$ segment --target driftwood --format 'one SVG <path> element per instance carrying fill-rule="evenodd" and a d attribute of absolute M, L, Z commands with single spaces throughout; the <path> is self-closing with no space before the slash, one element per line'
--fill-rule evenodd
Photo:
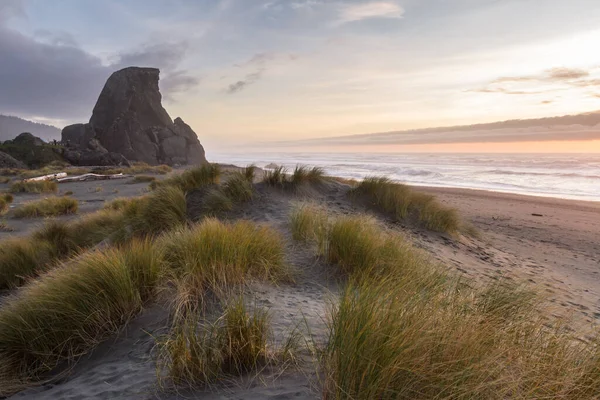
<path fill-rule="evenodd" d="M 107 175 L 90 173 L 81 175 L 68 177 L 65 176 L 56 180 L 60 183 L 67 182 L 87 181 L 100 180 L 122 179 L 131 177 L 131 175 L 124 175 L 123 173 Z"/>
<path fill-rule="evenodd" d="M 63 178 L 63 179 L 67 177 L 67 173 L 63 172 L 59 172 L 61 173 L 50 174 L 32 178 L 26 179 L 23 180 L 26 182 L 40 181 L 51 180 L 55 180 Z"/>

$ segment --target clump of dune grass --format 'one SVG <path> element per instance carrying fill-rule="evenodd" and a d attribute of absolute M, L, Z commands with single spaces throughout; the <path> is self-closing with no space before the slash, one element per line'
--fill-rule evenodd
<path fill-rule="evenodd" d="M 0 232 L 12 232 L 15 230 L 11 226 L 4 221 L 0 221 Z"/>
<path fill-rule="evenodd" d="M 219 187 L 215 187 L 207 190 L 203 198 L 203 209 L 204 213 L 211 215 L 217 215 L 232 210 L 234 206 L 232 199 L 225 194 Z"/>
<path fill-rule="evenodd" d="M 133 179 L 129 182 L 133 184 L 138 183 L 149 183 L 155 181 L 157 178 L 155 176 L 145 175 L 137 175 L 133 177 Z"/>
<path fill-rule="evenodd" d="M 172 229 L 185 223 L 187 219 L 187 206 L 185 194 L 179 187 L 167 186 L 159 188 L 149 195 L 140 200 L 138 210 L 133 215 L 132 225 L 136 232 L 143 235 L 153 235 L 161 232 L 165 230 Z"/>
<path fill-rule="evenodd" d="M 323 169 L 319 167 L 314 167 L 310 168 L 306 166 L 297 165 L 295 168 L 290 181 L 293 185 L 297 185 L 309 183 L 310 184 L 319 184 L 324 182 L 325 176 Z"/>
<path fill-rule="evenodd" d="M 293 239 L 298 241 L 309 242 L 314 242 L 318 244 L 319 252 L 321 255 L 325 250 L 325 246 L 329 228 L 329 219 L 326 210 L 322 207 L 316 204 L 308 203 L 299 203 L 294 205 L 289 217 L 289 221 Z"/>
<path fill-rule="evenodd" d="M 54 193 L 58 191 L 58 184 L 54 181 L 47 180 L 43 181 L 33 181 L 27 182 L 23 181 L 15 182 L 10 186 L 10 192 L 15 193 Z"/>
<path fill-rule="evenodd" d="M 248 201 L 252 199 L 253 195 L 253 190 L 252 181 L 247 179 L 245 175 L 241 173 L 234 173 L 222 186 L 222 190 L 225 195 L 230 198 L 233 202 L 240 203 Z"/>
<path fill-rule="evenodd" d="M 44 199 L 27 202 L 15 209 L 14 214 L 15 218 L 28 218 L 45 217 L 72 214 L 76 213 L 78 209 L 78 200 L 68 197 L 50 197 Z"/>
<path fill-rule="evenodd" d="M 13 195 L 9 193 L 0 193 L 0 215 L 3 215 L 8 211 L 10 203 L 12 203 L 14 199 Z"/>
<path fill-rule="evenodd" d="M 453 233 L 458 231 L 461 225 L 456 210 L 447 207 L 439 203 L 433 196 L 417 192 L 405 185 L 394 182 L 384 177 L 367 177 L 353 189 L 353 193 L 367 196 L 372 203 L 383 210 L 384 212 L 392 214 L 397 220 L 402 220 L 408 218 L 411 213 L 415 214 L 417 219 L 422 223 L 424 227 L 430 230 L 441 232 Z"/>
<path fill-rule="evenodd" d="M 126 247 L 86 253 L 53 270 L 20 291 L 5 303 L 0 311 L 0 355 L 3 361 L 0 367 L 0 394 L 7 395 L 24 385 L 39 380 L 43 374 L 60 365 L 70 365 L 82 355 L 94 348 L 98 343 L 115 333 L 133 316 L 139 311 L 156 284 L 161 258 L 158 248 L 147 242 L 134 241 Z"/>
<path fill-rule="evenodd" d="M 159 342 L 159 350 L 158 369 L 163 374 L 161 378 L 177 386 L 199 387 L 211 384 L 228 377 L 255 371 L 268 362 L 270 355 L 268 345 L 270 333 L 270 317 L 267 311 L 257 308 L 249 312 L 241 296 L 227 304 L 221 316 L 214 322 L 198 321 L 198 317 L 188 317 L 183 321 L 175 325 L 170 334 Z"/>
<path fill-rule="evenodd" d="M 5 184 L 10 182 L 11 180 L 11 178 L 10 177 L 0 176 L 0 184 Z"/>
<path fill-rule="evenodd" d="M 539 312 L 540 300 L 528 287 L 502 282 L 481 286 L 467 279 L 458 277 L 430 260 L 401 236 L 386 230 L 367 216 L 343 216 L 331 219 L 327 232 L 326 259 L 349 278 L 338 302 L 332 306 L 329 316 L 329 339 L 322 358 L 325 398 L 348 399 L 422 399 L 594 398 L 600 389 L 599 360 L 600 353 L 595 342 L 587 343 L 557 327 L 553 330 Z"/>
<path fill-rule="evenodd" d="M 289 272 L 284 259 L 284 247 L 280 233 L 271 228 L 257 225 L 248 221 L 241 221 L 234 223 L 225 223 L 213 218 L 209 218 L 190 228 L 185 228 L 166 233 L 161 240 L 165 247 L 166 262 L 176 278 L 178 289 L 177 309 L 195 308 L 202 305 L 204 297 L 209 292 L 217 294 L 225 292 L 233 286 L 240 285 L 252 278 L 276 281 L 289 278 Z"/>
<path fill-rule="evenodd" d="M 216 164 L 207 164 L 187 170 L 180 174 L 172 176 L 163 180 L 151 182 L 151 188 L 155 189 L 160 186 L 176 186 L 185 192 L 204 187 L 209 185 L 216 184 L 219 182 L 221 172 L 220 167 Z"/>
<path fill-rule="evenodd" d="M 3 240 L 0 249 L 0 288 L 5 289 L 19 286 L 30 278 L 37 275 L 41 270 L 45 270 L 52 260 L 52 249 L 50 245 L 43 241 L 37 242 L 28 238 L 22 238 L 18 237 Z"/>
<path fill-rule="evenodd" d="M 287 170 L 284 166 L 279 166 L 271 170 L 265 170 L 263 181 L 270 186 L 277 187 L 283 187 L 287 181 Z"/>
<path fill-rule="evenodd" d="M 147 173 L 161 174 L 163 175 L 172 172 L 172 167 L 165 165 L 152 166 L 144 162 L 134 162 L 130 167 L 118 168 L 107 169 L 102 171 L 103 174 L 117 174 L 122 173 L 128 175 L 133 175 Z"/>
<path fill-rule="evenodd" d="M 248 182 L 253 183 L 256 175 L 256 165 L 252 164 L 246 166 L 243 171 L 243 174 L 245 178 Z"/>
<path fill-rule="evenodd" d="M 123 213 L 112 210 L 101 210 L 69 222 L 61 221 L 50 221 L 29 236 L 25 237 L 10 239 L 4 242 L 0 249 L 0 289 L 12 288 L 21 285 L 30 279 L 51 268 L 60 260 L 71 256 L 82 250 L 96 245 L 104 240 L 108 240 L 123 228 Z"/>

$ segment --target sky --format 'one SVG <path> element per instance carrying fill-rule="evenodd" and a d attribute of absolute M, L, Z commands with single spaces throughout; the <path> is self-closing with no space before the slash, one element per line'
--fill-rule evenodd
<path fill-rule="evenodd" d="M 103 84 L 112 72 L 130 65 L 160 67 L 164 106 L 172 117 L 180 116 L 191 125 L 205 145 L 217 146 L 329 137 L 572 114 L 600 110 L 600 4 L 595 0 L 161 0 L 0 0 L 0 112 L 58 126 L 87 121 Z M 590 149 L 585 140 L 579 146 Z M 592 147 L 600 151 L 597 140 Z"/>

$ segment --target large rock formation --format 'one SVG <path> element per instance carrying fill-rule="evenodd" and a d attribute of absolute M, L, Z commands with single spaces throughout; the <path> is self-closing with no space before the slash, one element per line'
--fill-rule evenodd
<path fill-rule="evenodd" d="M 9 155 L 5 153 L 0 151 L 0 168 L 19 169 L 26 169 L 27 167 L 25 164 Z"/>
<path fill-rule="evenodd" d="M 62 132 L 62 141 L 66 146 L 65 157 L 75 164 L 81 164 L 81 159 L 106 162 L 123 162 L 116 154 L 120 155 L 129 161 L 142 161 L 152 165 L 161 164 L 197 164 L 206 163 L 205 152 L 193 130 L 179 118 L 173 122 L 161 103 L 161 95 L 159 89 L 159 70 L 154 68 L 129 67 L 113 73 L 107 81 L 98 99 L 88 124 L 78 124 L 65 127 Z"/>

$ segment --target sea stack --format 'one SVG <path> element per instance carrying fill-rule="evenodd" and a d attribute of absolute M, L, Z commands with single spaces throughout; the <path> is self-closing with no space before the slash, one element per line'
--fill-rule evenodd
<path fill-rule="evenodd" d="M 124 163 L 123 159 L 130 161 L 139 161 L 154 165 L 160 164 L 177 165 L 201 164 L 206 163 L 205 152 L 196 134 L 181 118 L 176 118 L 174 122 L 161 104 L 162 97 L 159 88 L 159 69 L 152 68 L 129 67 L 113 73 L 107 81 L 97 101 L 88 124 L 78 124 L 65 127 L 62 132 L 62 141 L 67 147 L 65 157 L 74 164 L 89 165 L 88 158 L 109 163 Z"/>

